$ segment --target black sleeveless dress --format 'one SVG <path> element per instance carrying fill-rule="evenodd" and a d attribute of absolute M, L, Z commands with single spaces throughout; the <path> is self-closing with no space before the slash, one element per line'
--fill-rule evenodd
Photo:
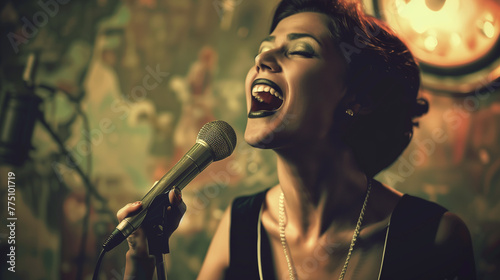
<path fill-rule="evenodd" d="M 433 245 L 441 218 L 447 210 L 437 204 L 409 195 L 405 194 L 398 203 L 391 216 L 385 252 L 379 280 L 418 280 L 423 279 L 450 280 L 475 279 L 475 268 L 473 258 L 469 263 L 464 263 L 460 272 L 456 271 L 447 272 L 446 275 L 435 275 L 439 264 L 434 261 L 440 257 L 429 259 L 429 255 L 437 256 L 445 252 L 437 252 Z M 260 210 L 268 189 L 254 195 L 236 198 L 232 205 L 230 233 L 230 264 L 225 274 L 225 280 L 259 280 L 258 255 L 257 251 L 258 237 L 258 228 L 260 228 L 261 256 L 262 275 L 264 280 L 275 280 L 275 273 L 269 240 L 263 226 L 258 227 Z"/>

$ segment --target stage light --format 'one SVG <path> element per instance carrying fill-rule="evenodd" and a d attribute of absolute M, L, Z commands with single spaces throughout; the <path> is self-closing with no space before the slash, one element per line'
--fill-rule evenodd
<path fill-rule="evenodd" d="M 402 38 L 420 63 L 423 74 L 422 80 L 425 87 L 440 91 L 468 94 L 499 79 L 500 67 L 500 2 L 493 0 L 372 0 L 374 15 L 387 22 Z M 371 0 L 365 0 L 366 4 Z"/>

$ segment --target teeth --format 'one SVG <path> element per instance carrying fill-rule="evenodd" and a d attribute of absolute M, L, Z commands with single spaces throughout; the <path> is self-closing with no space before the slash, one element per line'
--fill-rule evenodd
<path fill-rule="evenodd" d="M 281 100 L 283 100 L 282 96 L 275 90 L 272 88 L 271 87 L 269 92 L 273 95 Z"/>
<path fill-rule="evenodd" d="M 268 92 L 281 100 L 283 100 L 283 97 L 273 88 L 269 86 L 265 85 L 257 85 L 253 87 L 252 92 L 252 96 L 253 96 L 259 101 L 263 102 L 263 99 L 258 96 L 258 93 L 261 92 Z"/>

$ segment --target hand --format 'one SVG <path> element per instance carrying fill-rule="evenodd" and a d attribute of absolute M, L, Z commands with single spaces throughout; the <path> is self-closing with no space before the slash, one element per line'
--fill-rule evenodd
<path fill-rule="evenodd" d="M 130 276 L 142 276 L 137 279 L 143 279 L 143 275 L 145 279 L 150 279 L 153 273 L 154 267 L 153 258 L 149 256 L 147 240 L 146 235 L 143 229 L 139 228 L 127 238 L 129 249 L 126 254 L 126 264 L 125 275 Z M 171 206 L 167 207 L 167 220 L 170 222 L 165 231 L 168 237 L 176 230 L 186 210 L 186 206 L 182 199 L 182 194 L 178 188 L 173 188 L 168 195 Z M 122 208 L 117 213 L 117 217 L 120 222 L 127 217 L 135 215 L 142 209 L 142 205 L 141 200 L 133 203 L 129 203 Z"/>
<path fill-rule="evenodd" d="M 168 237 L 176 230 L 186 210 L 186 205 L 182 200 L 182 196 L 181 192 L 178 188 L 174 188 L 168 193 L 171 206 L 167 207 L 167 212 L 169 224 L 164 231 Z M 141 257 L 145 257 L 149 256 L 147 246 L 147 240 L 143 229 L 141 228 L 132 233 L 127 239 L 129 246 L 129 251 L 126 255 Z M 117 217 L 120 222 L 127 217 L 135 215 L 142 209 L 142 205 L 141 200 L 133 203 L 129 203 L 122 208 L 117 213 Z"/>

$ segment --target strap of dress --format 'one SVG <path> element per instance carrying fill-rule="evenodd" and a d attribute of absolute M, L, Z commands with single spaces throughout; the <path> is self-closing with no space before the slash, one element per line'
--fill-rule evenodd
<path fill-rule="evenodd" d="M 231 214 L 230 237 L 230 260 L 229 267 L 225 274 L 225 279 L 231 280 L 234 279 L 241 280 L 250 279 L 254 280 L 259 279 L 259 275 L 257 257 L 257 227 L 260 210 L 265 198 L 268 189 L 254 195 L 236 198 L 232 205 Z"/>
<path fill-rule="evenodd" d="M 392 213 L 386 247 L 386 252 L 383 263 L 381 275 L 380 279 L 384 280 L 391 279 L 427 279 L 425 275 L 432 275 L 432 269 L 434 264 L 428 262 L 432 258 L 428 257 L 433 254 L 436 235 L 440 221 L 443 215 L 447 210 L 435 203 L 431 202 L 409 195 L 404 195 Z"/>

